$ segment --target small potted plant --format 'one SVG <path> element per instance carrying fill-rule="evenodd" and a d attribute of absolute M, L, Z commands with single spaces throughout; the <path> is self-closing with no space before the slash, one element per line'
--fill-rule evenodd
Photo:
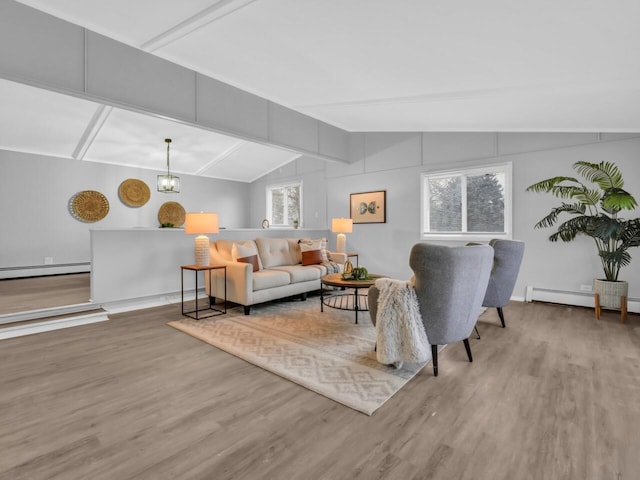
<path fill-rule="evenodd" d="M 534 226 L 537 228 L 554 227 L 560 220 L 560 216 L 565 214 L 570 217 L 558 225 L 557 229 L 548 239 L 553 242 L 559 239 L 565 242 L 573 241 L 577 235 L 586 235 L 594 240 L 606 278 L 594 280 L 594 291 L 596 295 L 596 315 L 599 316 L 599 307 L 605 307 L 623 310 L 623 320 L 626 309 L 626 298 L 628 294 L 628 282 L 617 280 L 621 268 L 630 264 L 631 260 L 629 249 L 640 245 L 640 218 L 627 220 L 618 216 L 622 210 L 633 210 L 637 205 L 635 198 L 623 189 L 624 183 L 622 174 L 615 164 L 608 162 L 593 163 L 580 161 L 573 165 L 574 170 L 587 181 L 590 186 L 571 176 L 558 176 L 543 180 L 528 187 L 527 191 L 550 193 L 559 198 L 569 200 L 554 208 Z"/>
<path fill-rule="evenodd" d="M 298 229 L 299 225 L 299 221 L 300 220 L 297 219 L 293 220 L 293 227 L 294 229 Z"/>

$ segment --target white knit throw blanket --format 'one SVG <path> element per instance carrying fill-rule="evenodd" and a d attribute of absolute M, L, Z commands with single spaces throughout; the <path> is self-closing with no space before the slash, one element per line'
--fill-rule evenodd
<path fill-rule="evenodd" d="M 431 358 L 429 344 L 422 321 L 415 291 L 411 282 L 385 278 L 376 279 L 375 285 L 379 290 L 377 317 L 376 321 L 377 343 L 376 353 L 378 362 L 389 365 L 393 364 L 399 369 L 403 362 L 425 362 Z"/>

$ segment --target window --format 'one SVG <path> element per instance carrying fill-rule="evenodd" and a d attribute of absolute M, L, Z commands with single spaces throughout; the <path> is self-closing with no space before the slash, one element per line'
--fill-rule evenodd
<path fill-rule="evenodd" d="M 293 227 L 296 220 L 302 225 L 302 182 L 291 183 L 267 186 L 266 191 L 267 218 L 272 227 L 285 227 L 289 226 Z"/>
<path fill-rule="evenodd" d="M 493 238 L 511 238 L 511 163 L 440 172 L 430 172 L 422 174 L 422 239 L 457 240 L 487 240 Z"/>

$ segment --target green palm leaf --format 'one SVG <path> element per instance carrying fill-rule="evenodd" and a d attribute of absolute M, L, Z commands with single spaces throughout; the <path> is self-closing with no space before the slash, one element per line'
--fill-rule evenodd
<path fill-rule="evenodd" d="M 592 235 L 597 238 L 605 242 L 612 240 L 617 240 L 621 234 L 625 226 L 618 220 L 605 215 L 600 215 L 593 218 L 592 225 Z"/>
<path fill-rule="evenodd" d="M 571 241 L 579 234 L 584 234 L 589 235 L 588 231 L 592 229 L 591 218 L 583 215 L 584 216 L 575 217 L 568 220 L 559 225 L 556 232 L 552 234 L 549 238 L 550 241 L 554 242 L 559 239 L 565 242 Z"/>
<path fill-rule="evenodd" d="M 569 198 L 569 190 L 565 191 L 562 187 L 558 188 L 558 185 L 564 182 L 573 182 L 583 187 L 581 183 L 576 179 L 572 177 L 559 176 L 547 179 L 534 184 L 528 187 L 525 191 L 539 192 L 545 193 L 552 192 L 556 196 L 562 198 Z M 566 192 L 567 196 L 560 196 Z M 572 188 L 579 188 L 575 186 Z"/>
<path fill-rule="evenodd" d="M 620 236 L 621 244 L 624 248 L 636 247 L 640 246 L 640 217 L 629 221 L 624 221 L 624 227 L 622 232 Z"/>
<path fill-rule="evenodd" d="M 624 184 L 622 174 L 615 164 L 608 162 L 595 163 L 580 161 L 573 164 L 573 168 L 592 185 L 598 188 L 591 188 L 573 177 L 565 176 L 556 176 L 536 183 L 527 188 L 527 191 L 550 193 L 556 197 L 564 199 L 572 199 L 574 203 L 563 202 L 560 206 L 554 208 L 536 224 L 534 228 L 545 228 L 557 226 L 556 231 L 549 236 L 549 240 L 555 242 L 559 240 L 566 242 L 574 240 L 577 235 L 585 235 L 594 239 L 606 278 L 610 280 L 616 280 L 621 267 L 629 265 L 631 257 L 627 249 L 640 246 L 640 217 L 627 221 L 616 216 L 622 210 L 633 210 L 638 206 L 634 197 L 623 189 Z M 565 221 L 559 223 L 563 213 L 572 217 Z"/>
<path fill-rule="evenodd" d="M 568 204 L 564 203 L 559 207 L 553 208 L 550 213 L 538 222 L 533 228 L 545 228 L 553 226 L 558 220 L 559 214 L 566 213 L 574 215 L 585 215 L 585 206 L 579 203 L 573 204 Z"/>
<path fill-rule="evenodd" d="M 601 200 L 601 195 L 599 191 L 594 189 L 585 189 L 574 197 L 582 203 L 588 205 L 596 206 Z"/>
<path fill-rule="evenodd" d="M 618 265 L 622 267 L 629 265 L 631 261 L 631 257 L 629 253 L 626 249 L 617 249 L 611 252 L 605 251 L 601 251 L 599 254 L 603 262 L 612 265 Z"/>
<path fill-rule="evenodd" d="M 602 208 L 609 213 L 616 213 L 623 209 L 632 210 L 637 206 L 637 202 L 633 196 L 621 188 L 610 188 L 605 191 L 601 201 Z"/>
<path fill-rule="evenodd" d="M 605 190 L 611 188 L 622 188 L 624 185 L 622 174 L 616 165 L 610 162 L 591 163 L 589 162 L 579 161 L 574 164 L 574 167 L 579 174 L 592 183 L 597 183 L 602 190 Z"/>

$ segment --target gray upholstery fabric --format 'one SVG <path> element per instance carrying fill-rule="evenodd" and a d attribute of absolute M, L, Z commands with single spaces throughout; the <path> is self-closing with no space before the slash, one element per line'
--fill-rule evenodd
<path fill-rule="evenodd" d="M 433 345 L 443 345 L 466 339 L 470 336 L 481 310 L 482 302 L 488 283 L 493 257 L 493 248 L 487 245 L 450 247 L 418 242 L 411 250 L 409 262 L 415 276 L 415 287 L 422 317 L 429 342 Z M 368 292 L 370 315 L 374 326 L 377 313 L 377 301 L 379 293 L 376 287 L 371 287 Z"/>
<path fill-rule="evenodd" d="M 491 269 L 493 257 L 493 249 L 487 245 L 452 247 L 419 243 L 412 248 L 409 262 L 415 276 L 415 287 L 427 335 L 432 346 L 452 343 L 469 337 L 479 316 Z"/>
<path fill-rule="evenodd" d="M 497 239 L 492 239 L 489 244 L 494 250 L 494 262 L 489 281 L 483 302 L 483 306 L 488 307 L 502 307 L 508 303 L 513 292 L 523 257 L 525 244 L 521 241 Z"/>

